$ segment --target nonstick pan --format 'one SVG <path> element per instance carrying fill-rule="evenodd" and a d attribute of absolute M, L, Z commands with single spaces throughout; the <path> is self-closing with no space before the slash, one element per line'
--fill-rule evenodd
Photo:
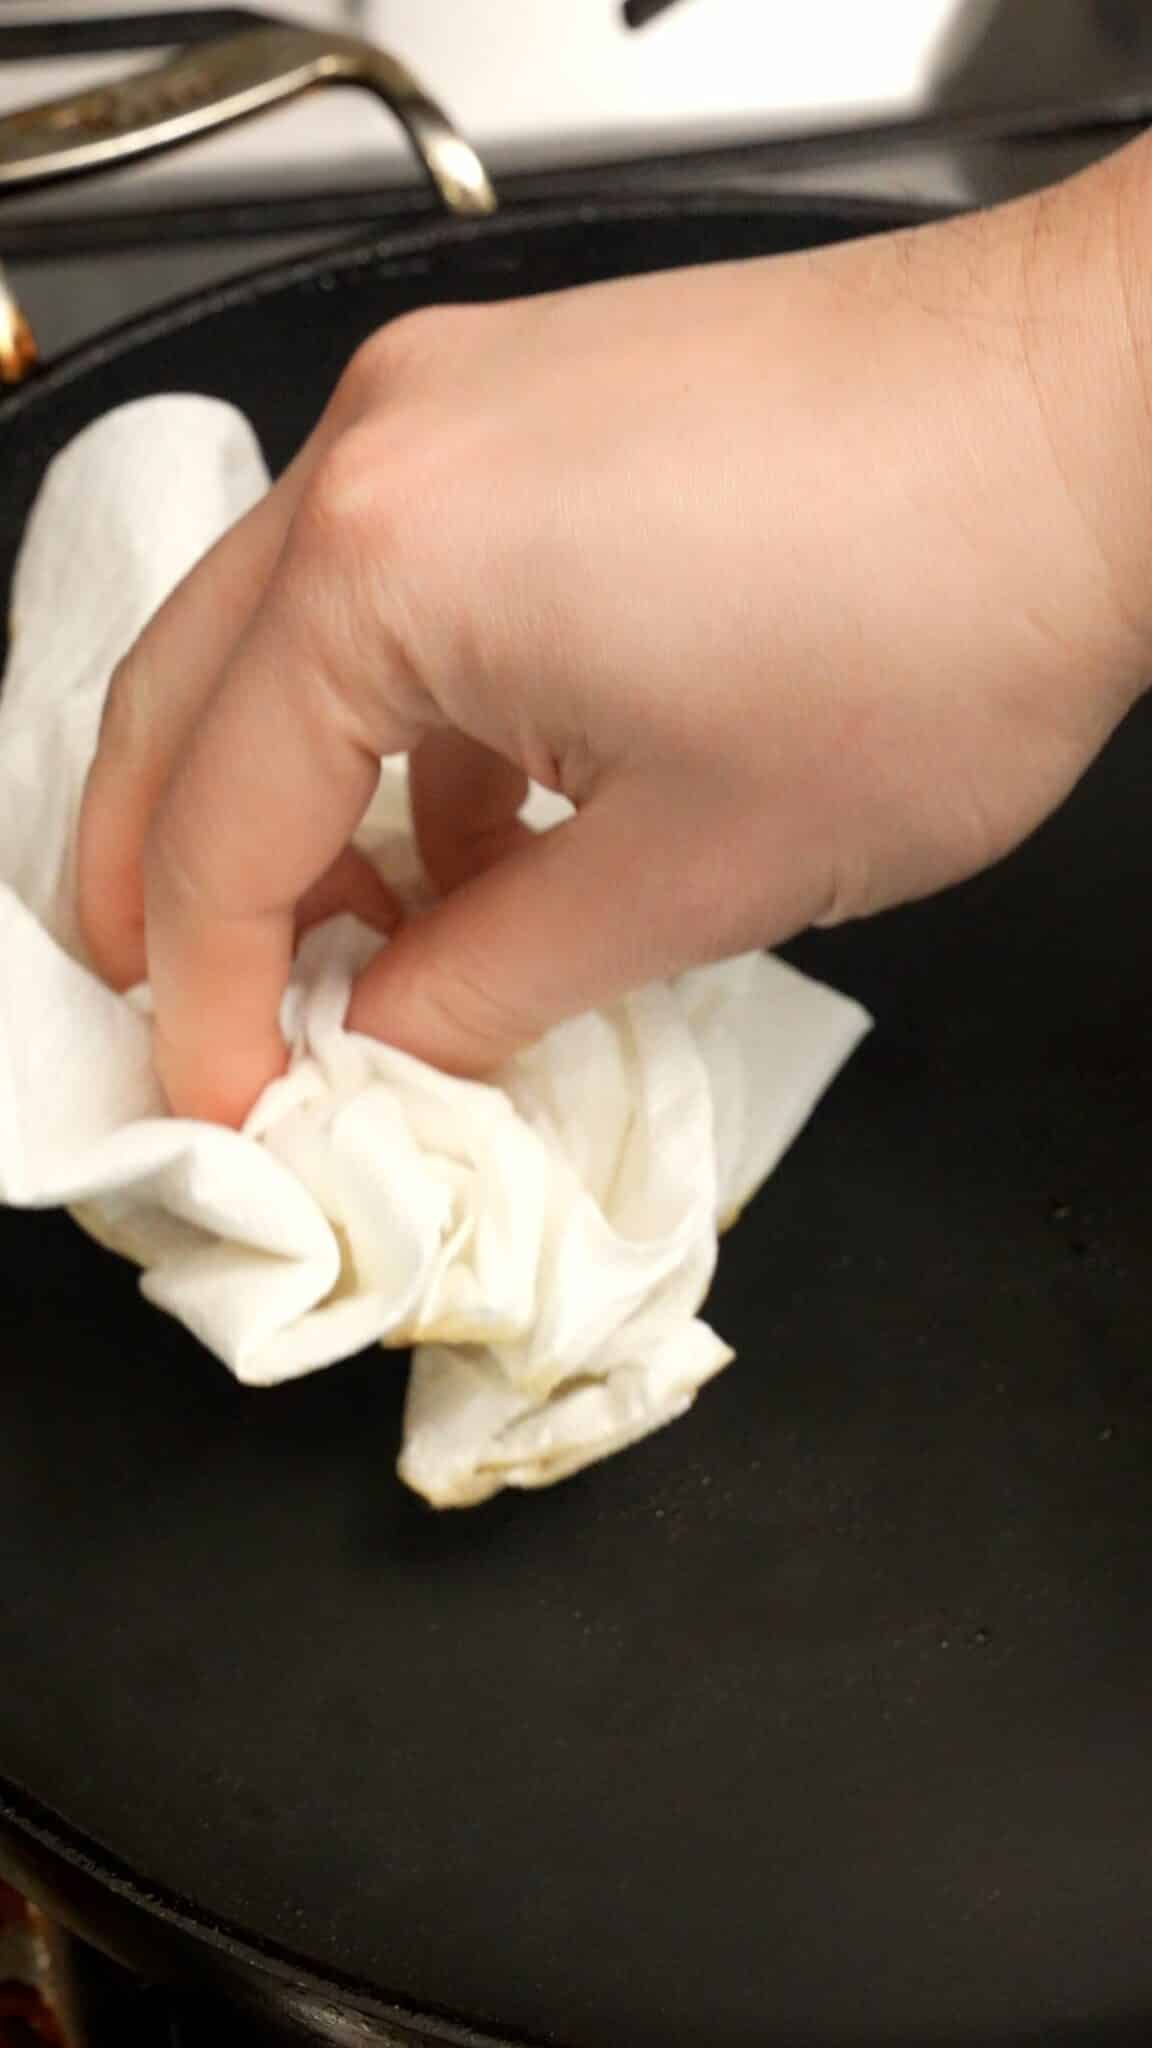
<path fill-rule="evenodd" d="M 1149 800 L 1152 724 L 1139 710 L 1054 821 L 997 870 L 930 903 L 797 944 L 795 958 L 867 1002 L 878 1027 L 725 1246 L 711 1308 L 740 1359 L 676 1428 L 555 1491 L 437 1518 L 394 1481 L 404 1367 L 378 1351 L 276 1392 L 247 1392 L 136 1294 L 134 1275 L 58 1215 L 0 1214 L 0 1758 L 8 1864 L 69 1918 L 138 1963 L 221 1987 L 297 2040 L 557 2044 L 557 2048 L 1085 2047 L 1152 2039 L 1152 1126 Z M 305 435 L 353 347 L 380 322 L 425 301 L 502 296 L 643 269 L 792 248 L 886 224 L 877 213 L 727 195 L 540 208 L 471 224 L 430 224 L 225 288 L 101 340 L 0 404 L 0 576 L 50 456 L 84 424 L 117 402 L 166 389 L 208 390 L 245 408 L 277 467 Z"/>

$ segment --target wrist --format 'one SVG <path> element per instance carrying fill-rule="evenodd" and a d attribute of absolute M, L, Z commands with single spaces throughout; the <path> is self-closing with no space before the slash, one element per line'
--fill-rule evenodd
<path fill-rule="evenodd" d="M 1095 560 L 1096 574 L 1085 573 L 1085 588 L 1093 591 L 1092 644 L 1101 656 L 1095 676 L 1131 701 L 1152 679 L 1152 135 L 1067 182 L 1007 210 L 1015 219 L 1018 320 L 1022 351 L 1053 467 L 1052 484 L 1066 495 L 1082 530 L 1083 563 Z"/>

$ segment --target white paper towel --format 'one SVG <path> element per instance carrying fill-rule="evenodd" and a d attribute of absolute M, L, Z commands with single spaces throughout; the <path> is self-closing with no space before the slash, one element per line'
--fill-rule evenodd
<path fill-rule="evenodd" d="M 718 1234 L 770 1172 L 869 1022 L 858 1005 L 762 955 L 703 969 L 561 1026 L 488 1086 L 455 1079 L 342 1026 L 352 974 L 379 940 L 350 918 L 335 918 L 305 939 L 284 1009 L 292 1068 L 261 1097 L 243 1133 L 166 1117 L 151 1066 L 146 993 L 113 994 L 84 965 L 72 905 L 76 819 L 110 669 L 177 580 L 268 483 L 257 446 L 243 418 L 214 400 L 178 396 L 131 404 L 92 426 L 53 465 L 31 518 L 14 586 L 12 643 L 0 711 L 0 1193 L 15 1206 L 68 1205 L 95 1238 L 141 1264 L 144 1295 L 176 1316 L 246 1383 L 270 1384 L 322 1367 L 372 1342 L 415 1347 L 399 1472 L 435 1505 L 469 1505 L 508 1485 L 546 1485 L 679 1417 L 731 1352 L 697 1315 L 714 1268 Z M 403 762 L 387 761 L 359 841 L 402 892 L 417 882 Z"/>

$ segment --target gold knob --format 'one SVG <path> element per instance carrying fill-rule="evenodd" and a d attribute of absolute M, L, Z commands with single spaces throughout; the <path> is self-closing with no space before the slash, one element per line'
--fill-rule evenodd
<path fill-rule="evenodd" d="M 9 284 L 2 265 L 0 265 L 0 387 L 17 385 L 26 379 L 38 361 L 38 352 L 32 331 Z"/>

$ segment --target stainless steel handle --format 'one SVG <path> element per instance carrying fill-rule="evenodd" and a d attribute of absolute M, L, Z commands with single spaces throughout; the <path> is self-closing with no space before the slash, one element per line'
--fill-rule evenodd
<path fill-rule="evenodd" d="M 495 194 L 479 157 L 401 61 L 363 40 L 293 27 L 269 27 L 188 49 L 162 64 L 110 86 L 94 88 L 0 118 L 0 195 L 21 187 L 112 167 L 142 155 L 168 149 L 264 110 L 325 82 L 361 85 L 385 102 L 405 129 L 435 191 L 449 210 L 458 214 L 487 214 L 495 208 Z"/>

